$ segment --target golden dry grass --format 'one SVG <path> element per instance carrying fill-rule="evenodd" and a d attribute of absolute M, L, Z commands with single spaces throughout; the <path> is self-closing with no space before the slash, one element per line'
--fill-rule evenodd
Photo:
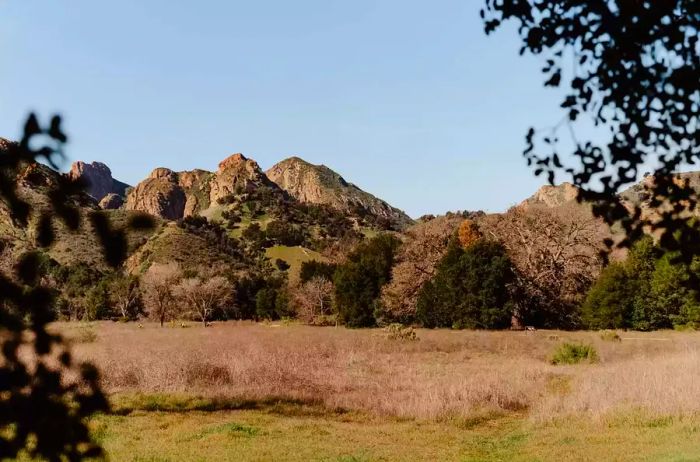
<path fill-rule="evenodd" d="M 502 332 L 418 330 L 418 342 L 390 341 L 381 330 L 349 330 L 344 328 L 271 325 L 244 323 L 218 323 L 208 329 L 196 326 L 185 328 L 103 322 L 92 325 L 97 338 L 90 342 L 75 342 L 76 357 L 92 361 L 101 369 L 103 385 L 109 393 L 161 393 L 227 399 L 264 400 L 298 400 L 331 409 L 355 410 L 382 416 L 428 419 L 472 418 L 476 415 L 513 413 L 530 416 L 533 421 L 547 421 L 572 414 L 599 417 L 615 412 L 642 408 L 646 413 L 683 415 L 700 412 L 700 335 L 693 333 L 621 333 L 622 342 L 603 341 L 597 332 Z M 549 354 L 563 341 L 575 341 L 595 345 L 601 360 L 597 364 L 555 366 L 548 363 Z M 61 323 L 56 327 L 70 337 L 84 327 Z"/>

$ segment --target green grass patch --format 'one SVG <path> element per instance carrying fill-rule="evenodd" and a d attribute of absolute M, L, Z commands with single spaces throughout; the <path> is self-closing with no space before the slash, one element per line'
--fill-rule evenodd
<path fill-rule="evenodd" d="M 299 246 L 290 247 L 288 246 L 274 246 L 266 249 L 266 254 L 267 258 L 274 262 L 278 258 L 286 262 L 290 267 L 288 271 L 290 280 L 298 280 L 302 263 L 306 261 L 316 260 L 319 261 L 326 261 L 325 257 L 319 253 L 309 249 Z"/>
<path fill-rule="evenodd" d="M 256 410 L 274 414 L 290 416 L 307 416 L 318 417 L 345 416 L 353 414 L 342 408 L 329 408 L 316 401 L 282 397 L 268 397 L 257 399 L 249 398 L 205 397 L 182 394 L 150 393 L 127 393 L 111 395 L 110 400 L 113 415 L 128 415 L 136 411 L 153 412 L 183 413 L 192 412 L 215 412 L 237 410 Z"/>
<path fill-rule="evenodd" d="M 191 441 L 203 439 L 213 435 L 219 435 L 239 437 L 252 437 L 261 432 L 259 428 L 233 422 L 210 426 L 195 434 L 188 438 L 185 438 L 184 441 Z"/>
<path fill-rule="evenodd" d="M 255 461 L 268 460 L 295 462 L 300 461 L 447 461 L 512 462 L 551 461 L 564 462 L 610 460 L 621 462 L 652 461 L 688 461 L 700 459 L 700 416 L 675 417 L 651 416 L 640 413 L 614 415 L 608 418 L 592 419 L 576 416 L 544 423 L 534 423 L 524 414 L 484 416 L 465 425 L 457 420 L 399 420 L 388 417 L 369 416 L 341 419 L 330 416 L 286 415 L 272 414 L 259 410 L 237 410 L 237 411 L 169 413 L 157 412 L 141 412 L 126 416 L 99 416 L 91 420 L 91 428 L 97 431 L 110 459 L 122 461 L 149 460 Z"/>

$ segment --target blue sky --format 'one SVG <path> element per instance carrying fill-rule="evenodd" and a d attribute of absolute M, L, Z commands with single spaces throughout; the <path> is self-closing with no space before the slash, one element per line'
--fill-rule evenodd
<path fill-rule="evenodd" d="M 33 110 L 45 116 L 57 111 L 64 115 L 71 160 L 99 160 L 108 164 L 117 178 L 134 185 L 156 167 L 216 169 L 218 161 L 238 151 L 257 160 L 264 169 L 293 154 L 315 163 L 326 164 L 359 186 L 415 216 L 458 209 L 500 211 L 529 196 L 541 183 L 525 165 L 521 154 L 528 126 L 550 126 L 561 118 L 558 93 L 542 88 L 539 59 L 518 56 L 519 43 L 513 27 L 486 38 L 479 16 L 480 0 L 407 1 L 377 0 L 224 1 L 218 0 L 183 1 L 147 0 L 94 1 L 0 0 L 0 136 L 15 138 L 28 111 Z"/>

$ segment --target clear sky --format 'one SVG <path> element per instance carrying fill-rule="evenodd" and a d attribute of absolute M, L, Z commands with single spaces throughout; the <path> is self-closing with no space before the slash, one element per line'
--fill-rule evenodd
<path fill-rule="evenodd" d="M 231 153 L 242 152 L 265 168 L 292 154 L 333 168 L 353 183 L 415 216 L 458 209 L 500 211 L 531 195 L 543 181 L 532 176 L 521 155 L 528 126 L 550 126 L 561 118 L 558 93 L 543 88 L 538 59 L 518 56 L 519 43 L 513 27 L 486 38 L 479 16 L 480 0 L 409 1 L 405 0 L 189 1 L 143 0 L 96 1 L 92 0 L 0 0 L 0 136 L 16 138 L 27 112 L 34 110 L 45 116 L 57 111 L 64 115 L 71 160 L 101 160 L 109 165 L 115 177 L 134 185 L 156 167 L 165 166 L 175 170 L 198 168 L 215 170 L 217 163 Z"/>

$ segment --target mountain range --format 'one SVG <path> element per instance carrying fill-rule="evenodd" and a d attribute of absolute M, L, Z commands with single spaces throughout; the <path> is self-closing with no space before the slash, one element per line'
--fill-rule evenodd
<path fill-rule="evenodd" d="M 85 182 L 85 192 L 72 199 L 83 215 L 102 209 L 116 226 L 126 223 L 133 214 L 146 213 L 156 218 L 156 229 L 133 234 L 129 239 L 129 257 L 125 268 L 130 272 L 142 271 L 154 262 L 178 261 L 185 265 L 209 265 L 226 264 L 242 268 L 259 258 L 260 252 L 271 261 L 284 260 L 296 270 L 302 261 L 313 259 L 335 259 L 365 235 L 372 235 L 382 231 L 403 233 L 417 222 L 400 210 L 356 186 L 328 167 L 310 163 L 298 157 L 290 157 L 263 171 L 255 161 L 240 154 L 234 154 L 221 161 L 215 171 L 198 169 L 178 172 L 164 167 L 156 168 L 138 184 L 131 186 L 114 178 L 108 166 L 100 162 L 74 162 L 66 176 Z M 58 224 L 56 229 L 57 241 L 45 253 L 60 265 L 72 265 L 78 262 L 101 268 L 105 266 L 95 237 L 89 232 L 73 233 Z M 6 268 L 20 253 L 35 249 L 33 225 L 22 227 L 11 220 L 6 206 L 0 202 L 0 268 Z M 38 209 L 49 203 L 48 187 L 63 175 L 42 164 L 25 165 L 16 176 L 18 192 Z M 556 186 L 544 186 L 517 206 L 524 210 L 536 205 L 551 208 L 574 207 L 586 210 L 587 205 L 576 202 L 577 190 L 575 186 L 566 183 Z M 645 204 L 647 178 L 620 195 L 631 205 Z M 695 189 L 700 190 L 700 172 L 682 174 Z M 9 142 L 0 139 L 0 150 Z M 208 218 L 202 223 L 199 217 Z"/>
<path fill-rule="evenodd" d="M 74 179 L 81 179 L 88 185 L 86 192 L 91 196 L 105 209 L 115 209 L 124 206 L 126 210 L 142 211 L 167 220 L 174 220 L 198 214 L 205 214 L 233 194 L 244 192 L 250 193 L 264 187 L 280 190 L 301 203 L 328 205 L 353 217 L 370 216 L 375 219 L 384 221 L 388 228 L 400 230 L 412 224 L 413 220 L 405 213 L 348 182 L 339 174 L 324 165 L 314 165 L 298 157 L 290 157 L 276 164 L 264 173 L 254 160 L 237 152 L 220 162 L 215 172 L 198 169 L 190 171 L 176 172 L 164 167 L 156 168 L 143 180 L 133 187 L 113 178 L 109 167 L 99 162 L 74 162 L 68 175 Z"/>

